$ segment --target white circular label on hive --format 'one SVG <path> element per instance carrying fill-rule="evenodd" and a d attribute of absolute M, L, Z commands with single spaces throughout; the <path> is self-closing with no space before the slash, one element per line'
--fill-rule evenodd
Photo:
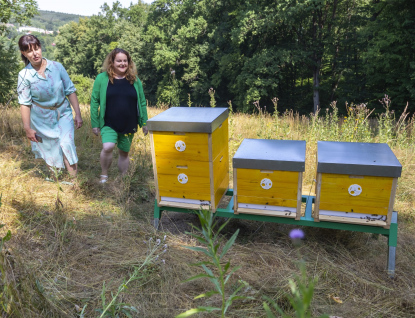
<path fill-rule="evenodd" d="M 184 141 L 180 140 L 179 140 L 175 143 L 175 147 L 177 151 L 182 152 L 186 149 L 186 145 Z"/>
<path fill-rule="evenodd" d="M 349 186 L 348 190 L 349 194 L 353 196 L 357 196 L 361 194 L 362 192 L 362 187 L 360 185 L 356 184 L 353 184 Z"/>
<path fill-rule="evenodd" d="M 271 188 L 272 186 L 272 181 L 270 179 L 266 178 L 262 179 L 260 183 L 262 188 L 267 190 Z"/>
<path fill-rule="evenodd" d="M 182 184 L 186 184 L 188 182 L 188 178 L 186 174 L 182 173 L 181 172 L 178 176 L 178 181 Z"/>

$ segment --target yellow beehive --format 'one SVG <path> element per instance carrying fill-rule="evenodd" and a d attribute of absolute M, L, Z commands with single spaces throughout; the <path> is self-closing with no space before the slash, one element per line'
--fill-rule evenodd
<path fill-rule="evenodd" d="M 178 107 L 173 107 L 147 121 L 151 139 L 154 176 L 155 177 L 156 195 L 158 206 L 165 206 L 198 209 L 202 206 L 208 206 L 215 212 L 220 200 L 227 190 L 229 181 L 228 132 L 228 110 L 223 108 Z"/>
<path fill-rule="evenodd" d="M 301 215 L 302 185 L 302 176 L 305 166 L 305 141 L 272 140 L 252 139 L 245 139 L 241 144 L 233 158 L 234 202 L 234 214 L 242 213 L 286 217 L 300 219 Z"/>
<path fill-rule="evenodd" d="M 337 222 L 389 227 L 391 220 L 398 178 L 401 174 L 401 165 L 387 144 L 339 142 L 328 142 L 318 141 L 318 147 L 316 197 L 314 212 L 314 221 L 324 221 Z"/>

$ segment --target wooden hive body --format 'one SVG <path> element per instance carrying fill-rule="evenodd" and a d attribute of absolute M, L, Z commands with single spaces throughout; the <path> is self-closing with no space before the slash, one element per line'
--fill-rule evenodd
<path fill-rule="evenodd" d="M 335 142 L 318 142 L 316 197 L 314 212 L 314 221 L 326 221 L 359 224 L 389 228 L 391 220 L 398 178 L 401 173 L 401 165 L 387 144 Z"/>
<path fill-rule="evenodd" d="M 190 108 L 174 107 L 154 117 L 148 121 L 152 147 L 153 167 L 155 179 L 157 202 L 159 206 L 167 206 L 185 208 L 198 209 L 202 206 L 209 207 L 215 211 L 220 200 L 228 188 L 229 178 L 228 131 L 228 116 L 227 109 L 219 108 Z"/>
<path fill-rule="evenodd" d="M 234 200 L 234 213 L 243 213 L 285 217 L 300 219 L 301 215 L 302 183 L 302 176 L 305 164 L 305 141 L 264 140 L 256 139 L 245 139 L 240 146 L 233 159 Z"/>

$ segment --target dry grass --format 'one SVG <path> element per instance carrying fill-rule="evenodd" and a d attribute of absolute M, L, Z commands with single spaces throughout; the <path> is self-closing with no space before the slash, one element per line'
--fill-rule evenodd
<path fill-rule="evenodd" d="M 0 192 L 3 196 L 0 219 L 6 225 L 3 230 L 12 230 L 12 237 L 3 250 L 5 274 L 2 281 L 8 286 L 9 314 L 3 313 L 3 317 L 79 317 L 76 307 L 87 305 L 85 317 L 98 317 L 97 309 L 102 307 L 100 294 L 105 281 L 107 300 L 143 260 L 149 249 L 147 240 L 167 237 L 168 251 L 160 256 L 165 262 L 157 262 L 148 266 L 145 278 L 132 282 L 117 301 L 135 306 L 139 312 L 138 317 L 172 317 L 186 310 L 205 303 L 201 300 L 194 301 L 193 297 L 211 288 L 204 280 L 180 283 L 185 279 L 200 272 L 198 268 L 188 265 L 202 259 L 201 255 L 182 247 L 197 244 L 185 231 L 191 231 L 190 223 L 197 223 L 196 215 L 164 212 L 160 232 L 155 232 L 152 226 L 154 195 L 149 139 L 140 133 L 134 140 L 131 168 L 127 177 L 117 177 L 116 163 L 111 167 L 109 184 L 102 186 L 98 183 L 100 140 L 91 133 L 87 107 L 82 107 L 86 124 L 76 135 L 80 174 L 74 186 L 62 185 L 63 192 L 59 191 L 55 184 L 45 181 L 46 169 L 43 162 L 34 160 L 29 144 L 25 141 L 18 109 L 0 110 Z M 241 233 L 229 254 L 233 264 L 242 266 L 235 277 L 250 283 L 250 288 L 244 292 L 255 300 L 235 302 L 228 317 L 266 317 L 262 305 L 262 295 L 268 295 L 289 311 L 288 303 L 284 293 L 288 291 L 288 280 L 297 270 L 296 263 L 300 256 L 306 258 L 309 275 L 318 278 L 313 307 L 314 314 L 326 313 L 344 317 L 413 317 L 415 313 L 415 240 L 414 176 L 415 152 L 409 141 L 407 145 L 396 144 L 393 149 L 404 167 L 395 205 L 400 217 L 395 280 L 388 279 L 386 274 L 387 248 L 386 238 L 362 233 L 305 228 L 307 239 L 298 252 L 293 248 L 287 236 L 291 226 L 232 219 L 224 231 L 230 237 L 239 227 Z M 307 140 L 307 168 L 303 188 L 306 194 L 310 191 L 314 176 L 316 141 L 323 139 L 315 131 L 311 133 L 309 118 L 286 114 L 277 120 L 270 116 L 253 116 L 236 114 L 231 116 L 230 135 L 230 159 L 244 138 L 275 138 Z M 58 191 L 64 208 L 56 208 L 55 203 Z M 336 304 L 329 295 L 340 297 L 344 304 Z M 150 118 L 162 110 L 149 108 Z M 236 287 L 232 281 L 228 288 Z"/>

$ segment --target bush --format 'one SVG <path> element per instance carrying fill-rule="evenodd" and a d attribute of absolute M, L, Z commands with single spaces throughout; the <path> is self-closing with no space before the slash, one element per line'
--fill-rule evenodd
<path fill-rule="evenodd" d="M 70 75 L 70 77 L 75 86 L 77 91 L 76 91 L 78 98 L 80 104 L 84 104 L 89 105 L 91 100 L 91 96 L 94 80 L 88 77 L 78 74 L 72 74 L 74 75 Z"/>

